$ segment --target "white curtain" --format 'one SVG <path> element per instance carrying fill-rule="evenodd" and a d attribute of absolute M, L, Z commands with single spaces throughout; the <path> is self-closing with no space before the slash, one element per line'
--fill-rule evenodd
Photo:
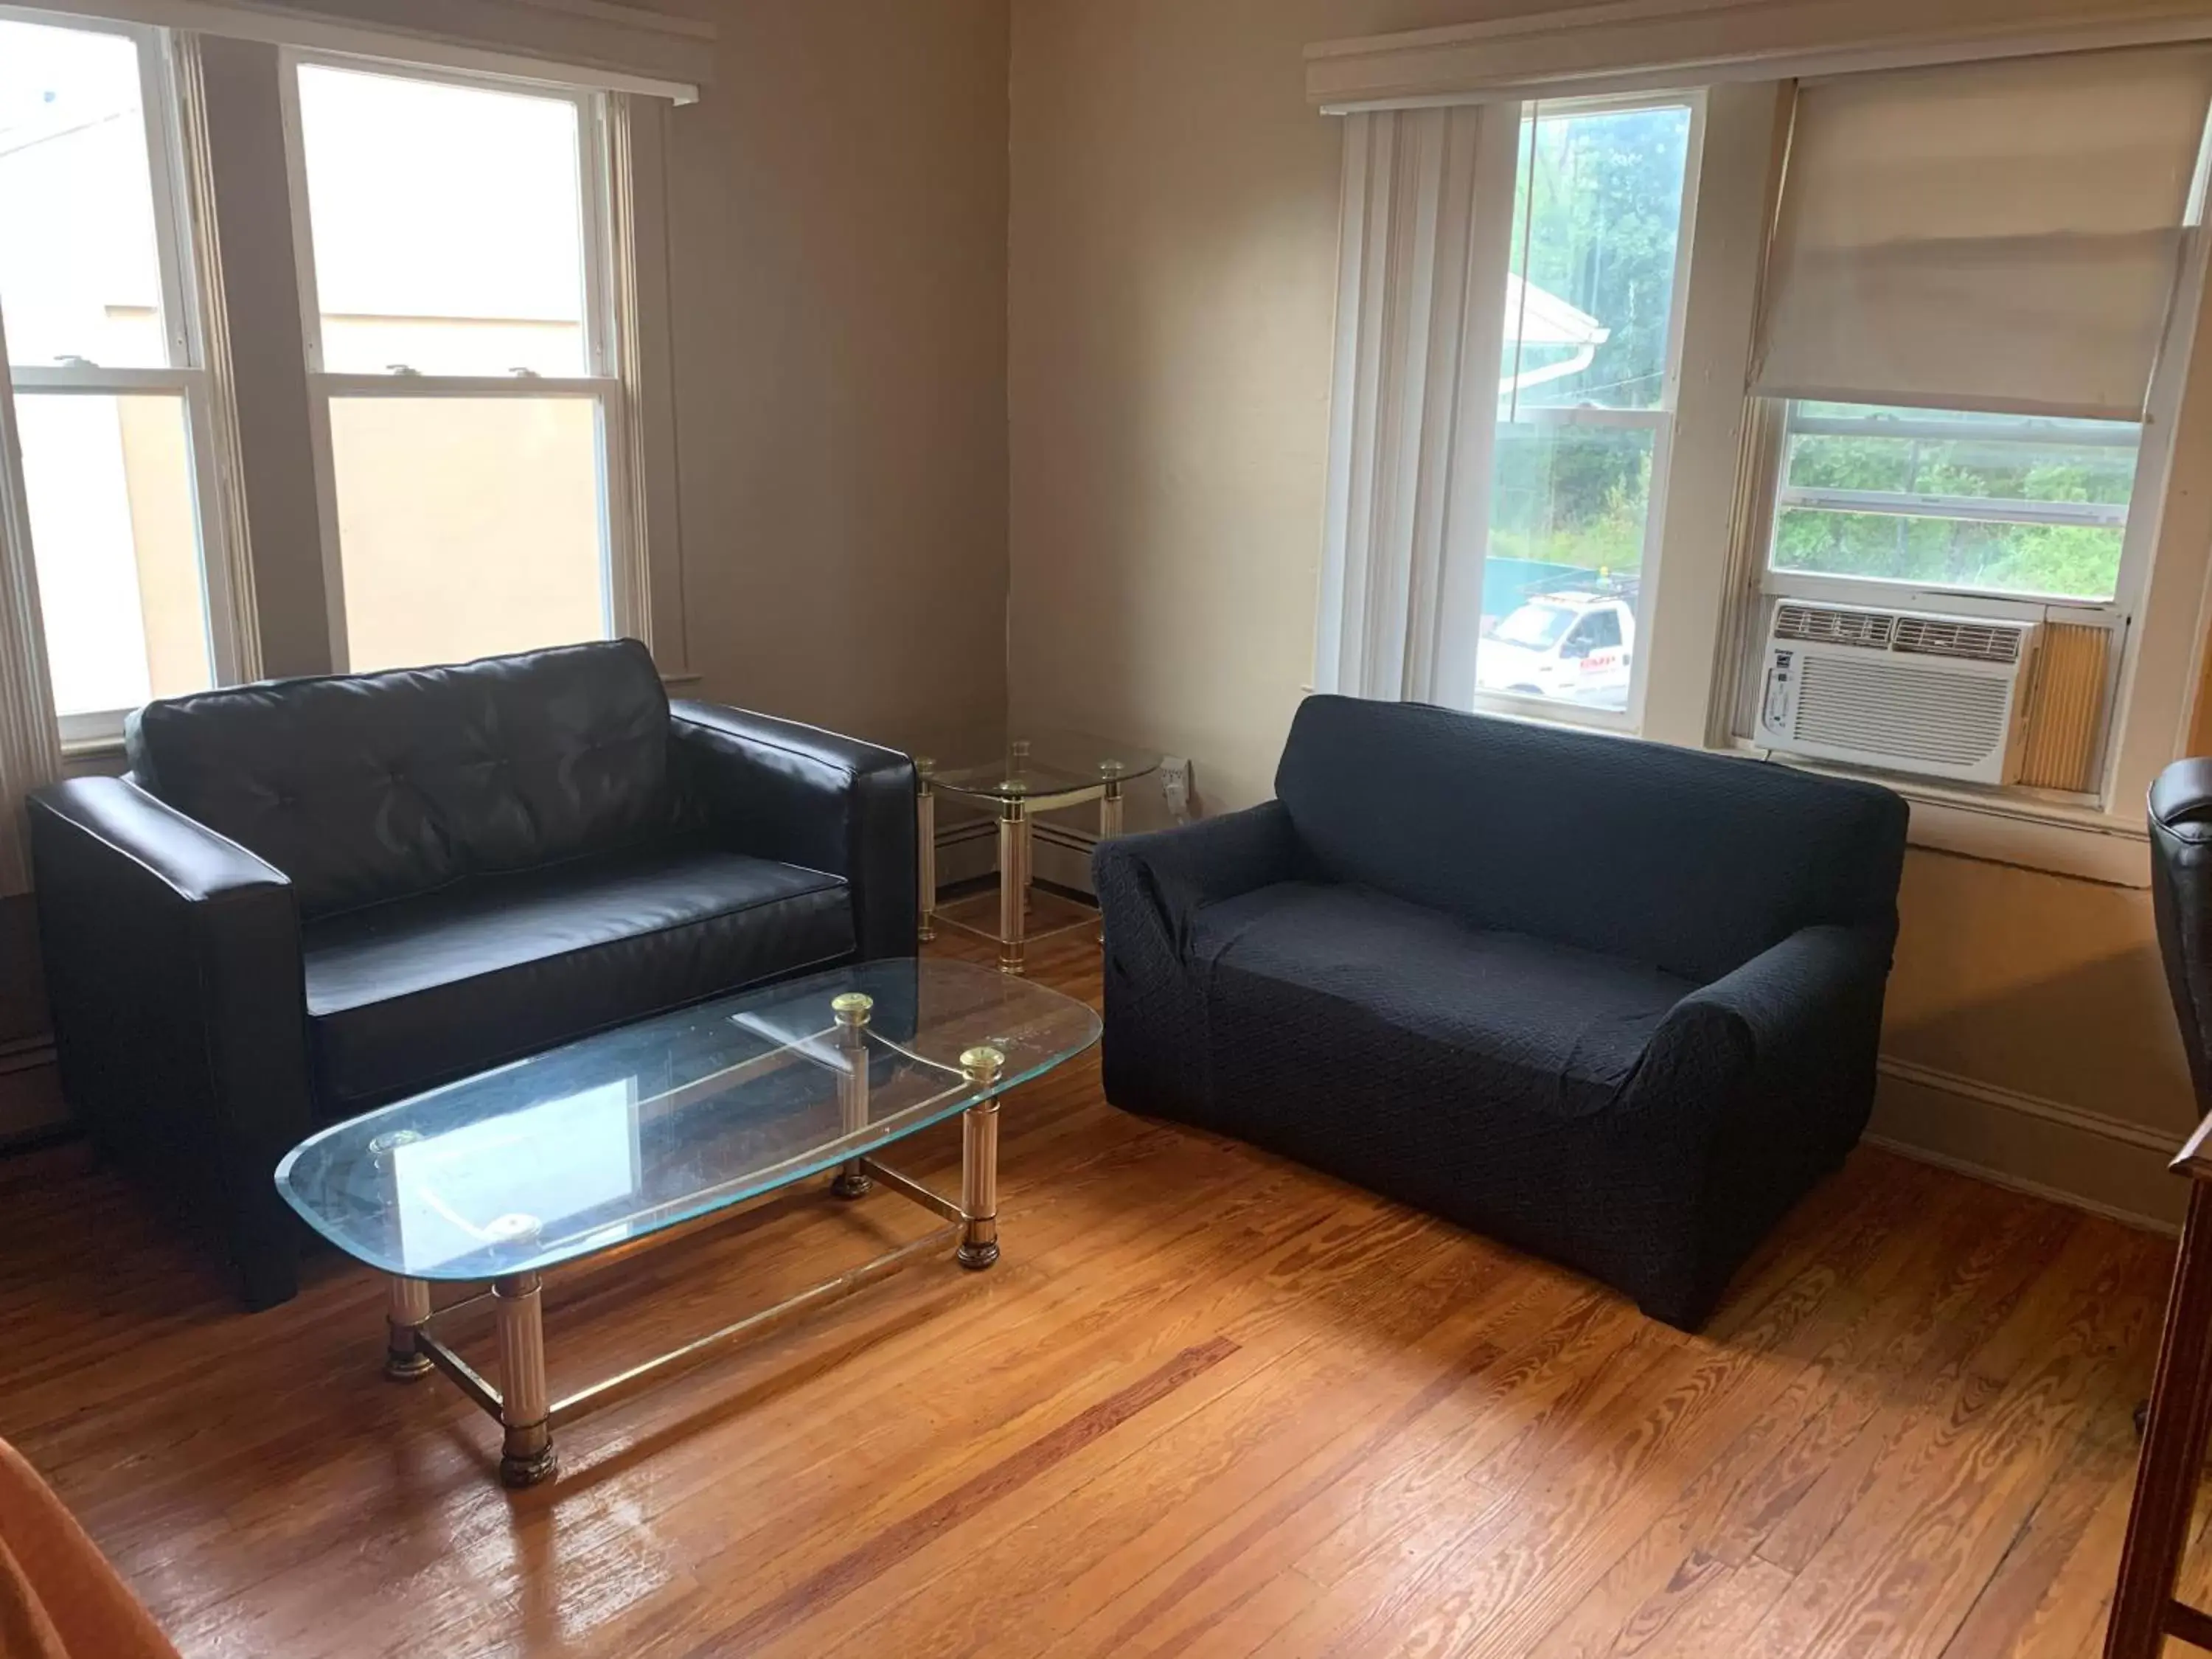
<path fill-rule="evenodd" d="M 1485 240 L 1510 236 L 1520 105 L 1510 103 L 1361 112 L 1346 117 L 1336 349 L 1316 690 L 1378 698 L 1457 701 L 1456 672 L 1454 634 L 1479 623 L 1498 338 L 1503 331 L 1504 257 L 1482 258 Z"/>
<path fill-rule="evenodd" d="M 30 878 L 24 799 L 29 791 L 59 776 L 61 765 L 58 726 L 47 670 L 13 398 L 5 371 L 7 355 L 3 325 L 0 325 L 0 896 L 27 891 Z"/>
<path fill-rule="evenodd" d="M 1770 396 L 2124 419 L 2140 419 L 2177 272 L 2180 237 L 2212 94 L 2212 49 L 2170 47 L 2075 54 L 1841 77 L 1801 87 L 1769 276 L 1754 391 Z"/>

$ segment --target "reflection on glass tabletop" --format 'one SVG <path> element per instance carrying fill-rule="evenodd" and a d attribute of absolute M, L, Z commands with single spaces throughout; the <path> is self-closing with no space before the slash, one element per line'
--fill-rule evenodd
<path fill-rule="evenodd" d="M 1025 730 L 1016 733 L 999 757 L 985 761 L 938 767 L 931 773 L 934 787 L 955 793 L 991 799 L 1025 799 L 1035 800 L 1079 791 L 1094 791 L 1107 783 L 1139 778 L 1158 771 L 1163 759 L 1159 754 L 1084 733 L 1049 730 Z"/>
<path fill-rule="evenodd" d="M 386 1273 L 427 1279 L 475 1281 L 550 1267 L 795 1183 L 891 1144 L 1046 1072 L 1090 1047 L 1101 1028 L 1091 1007 L 1029 981 L 960 963 L 904 959 L 854 965 L 654 1017 L 465 1079 L 319 1132 L 286 1157 L 276 1174 L 281 1194 L 311 1225 L 350 1255 Z M 851 993 L 865 997 L 868 1120 L 855 1129 L 843 1122 L 840 1082 L 851 1063 L 831 1004 Z M 988 1046 L 1005 1060 L 988 1085 L 962 1071 L 962 1054 Z"/>

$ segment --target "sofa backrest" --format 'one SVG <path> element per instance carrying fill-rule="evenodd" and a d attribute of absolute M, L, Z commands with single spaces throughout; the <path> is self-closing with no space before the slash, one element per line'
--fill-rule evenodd
<path fill-rule="evenodd" d="M 639 841 L 668 828 L 672 814 L 668 699 L 648 653 L 634 641 L 568 647 L 444 667 L 264 683 L 152 702 L 131 717 L 126 738 L 134 780 L 172 806 L 252 851 L 291 878 L 303 915 L 314 916 L 428 890 L 471 874 L 529 867 Z"/>
<path fill-rule="evenodd" d="M 1454 914 L 1470 924 L 1637 960 L 1706 983 L 1808 925 L 1893 920 L 1907 817 L 1903 801 L 1887 790 L 1751 760 L 1413 705 L 1316 695 L 1300 707 L 1277 776 L 1278 794 L 1322 872 Z"/>

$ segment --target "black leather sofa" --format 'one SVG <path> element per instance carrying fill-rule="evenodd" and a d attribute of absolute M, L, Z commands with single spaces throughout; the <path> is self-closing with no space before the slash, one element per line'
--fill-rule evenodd
<path fill-rule="evenodd" d="M 130 776 L 72 781 L 34 793 L 30 805 L 38 910 L 64 1093 L 106 1157 L 137 1173 L 228 1248 L 250 1306 L 269 1306 L 295 1293 L 297 1237 L 271 1182 L 279 1158 L 314 1127 L 555 1044 L 732 989 L 845 961 L 913 954 L 917 873 L 912 763 L 898 753 L 778 719 L 668 699 L 644 647 L 618 641 L 417 671 L 262 684 L 149 704 L 130 723 Z"/>
<path fill-rule="evenodd" d="M 1114 1103 L 1246 1139 L 1591 1274 L 1631 1294 L 1648 1315 L 1687 1329 L 1701 1323 L 1755 1243 L 1858 1139 L 1869 1110 L 1906 825 L 1905 804 L 1889 791 L 1759 763 L 1415 706 L 1316 696 L 1299 708 L 1269 804 L 1186 828 L 1106 842 L 1094 858 L 1106 932 L 1104 1087 Z"/>

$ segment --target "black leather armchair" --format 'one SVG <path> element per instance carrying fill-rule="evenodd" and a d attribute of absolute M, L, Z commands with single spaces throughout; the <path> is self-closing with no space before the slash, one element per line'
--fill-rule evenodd
<path fill-rule="evenodd" d="M 644 647 L 619 641 L 422 671 L 272 683 L 154 703 L 132 720 L 130 777 L 75 780 L 34 793 L 30 811 L 38 905 L 64 1090 L 100 1147 L 227 1247 L 255 1308 L 295 1293 L 296 1236 L 270 1179 L 282 1155 L 316 1127 L 546 1047 L 731 990 L 848 960 L 908 955 L 915 950 L 916 860 L 911 762 L 894 751 L 764 715 L 667 699 Z"/>
<path fill-rule="evenodd" d="M 1277 776 L 1277 800 L 1194 826 L 1103 843 L 1093 861 L 1106 932 L 1103 1085 L 1114 1103 L 1244 1139 L 1588 1273 L 1631 1293 L 1650 1316 L 1694 1328 L 1764 1233 L 1856 1144 L 1869 1115 L 1905 840 L 1905 807 L 1891 792 L 1760 763 L 1414 706 L 1316 696 L 1300 708 Z"/>

